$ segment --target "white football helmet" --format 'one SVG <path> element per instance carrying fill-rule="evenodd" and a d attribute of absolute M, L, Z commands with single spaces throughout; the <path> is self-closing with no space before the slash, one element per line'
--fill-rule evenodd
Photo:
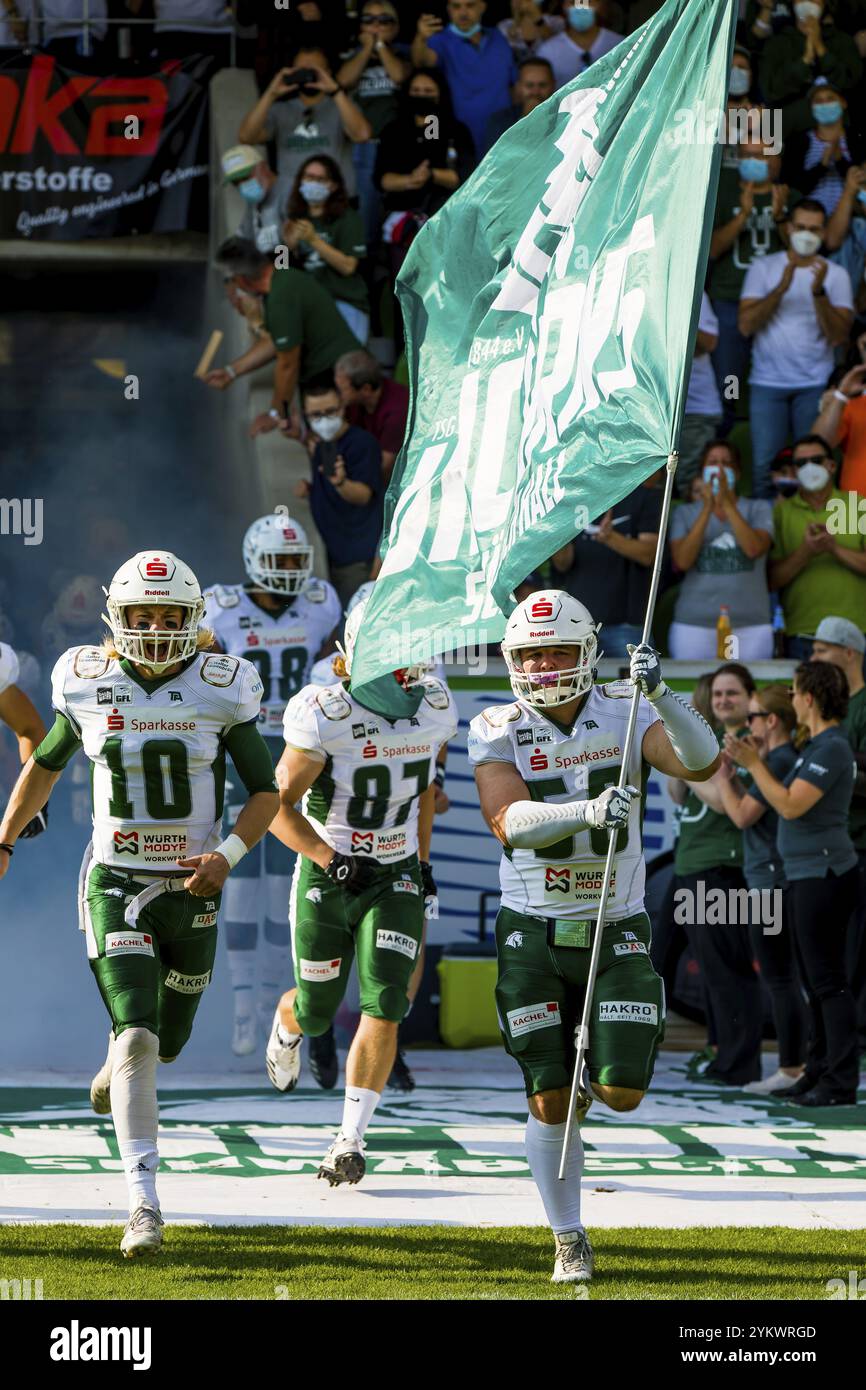
<path fill-rule="evenodd" d="M 353 653 L 358 634 L 363 621 L 367 598 L 362 598 L 351 607 L 357 595 L 350 601 L 350 610 L 346 619 L 342 644 L 337 643 L 338 650 L 342 653 L 347 675 L 351 677 L 351 666 Z M 423 662 L 395 670 L 393 674 L 400 685 L 405 689 L 418 684 L 429 673 L 432 663 Z"/>
<path fill-rule="evenodd" d="M 362 583 L 349 600 L 343 616 L 347 619 L 357 605 L 368 600 L 373 590 L 375 583 L 375 579 Z"/>
<path fill-rule="evenodd" d="M 535 592 L 517 607 L 509 619 L 501 646 L 514 695 L 537 707 L 553 707 L 569 702 L 590 689 L 594 681 L 597 656 L 597 633 L 600 628 L 583 604 L 564 591 L 550 589 Z M 521 652 L 527 648 L 565 645 L 576 648 L 576 664 L 567 670 L 530 673 L 524 673 Z"/>
<path fill-rule="evenodd" d="M 260 518 L 250 525 L 243 540 L 243 560 L 247 574 L 256 587 L 271 593 L 290 596 L 300 592 L 311 574 L 313 566 L 313 549 L 303 528 L 287 514 L 274 513 Z M 279 567 L 278 559 L 283 556 L 300 556 L 298 568 L 291 569 Z"/>
<path fill-rule="evenodd" d="M 116 651 L 120 656 L 160 673 L 172 665 L 190 658 L 196 653 L 200 621 L 204 612 L 204 603 L 197 578 L 190 568 L 170 551 L 141 551 L 121 566 L 106 590 L 108 615 L 101 615 L 111 630 Z M 180 605 L 186 611 L 186 621 L 180 629 L 142 630 L 128 626 L 125 615 L 129 607 L 143 605 Z"/>

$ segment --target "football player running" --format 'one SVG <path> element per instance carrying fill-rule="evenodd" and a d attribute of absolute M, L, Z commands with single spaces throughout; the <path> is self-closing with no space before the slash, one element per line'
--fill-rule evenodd
<path fill-rule="evenodd" d="M 220 893 L 231 870 L 262 837 L 279 806 L 271 758 L 257 725 L 262 687 L 257 668 L 236 657 L 209 653 L 213 634 L 200 626 L 205 605 L 194 573 L 167 551 L 139 552 L 117 571 L 107 592 L 109 637 L 104 646 L 71 647 L 56 663 L 52 678 L 55 722 L 18 779 L 0 828 L 0 876 L 7 871 L 16 838 L 42 807 L 69 760 L 81 747 L 92 764 L 93 837 L 81 869 L 79 903 L 89 962 L 112 1025 L 107 1059 L 91 1085 L 91 1101 L 97 1114 L 111 1112 L 129 1193 L 130 1217 L 120 1244 L 126 1257 L 155 1253 L 162 1243 L 162 1223 L 156 1189 L 158 1111 L 156 1061 L 173 1062 L 188 1039 L 201 997 L 210 980 L 215 956 Z M 231 757 L 248 795 L 229 836 L 221 840 L 226 751 Z"/>
<path fill-rule="evenodd" d="M 26 764 L 45 734 L 45 727 L 40 715 L 26 694 L 17 685 L 20 672 L 18 657 L 11 647 L 0 641 L 0 720 L 8 726 L 17 739 L 21 764 Z M 47 806 L 38 812 L 20 833 L 19 838 L 32 838 L 40 834 L 47 827 Z"/>
<path fill-rule="evenodd" d="M 593 1093 L 616 1111 L 633 1111 L 647 1090 L 664 1030 L 664 986 L 649 962 L 650 923 L 644 908 L 645 868 L 640 837 L 647 766 L 694 782 L 709 779 L 719 763 L 717 740 L 707 723 L 664 683 L 656 653 L 647 644 L 629 648 L 631 680 L 595 685 L 598 629 L 587 609 L 565 591 L 538 591 L 517 607 L 508 622 L 502 648 L 516 701 L 487 709 L 471 721 L 468 745 L 485 819 L 504 849 L 500 869 L 502 900 L 496 923 L 498 970 L 496 997 L 504 1046 L 522 1068 L 529 1107 L 526 1136 L 527 1159 L 556 1241 L 553 1282 L 582 1282 L 592 1278 L 593 1254 L 580 1219 L 580 1181 L 584 1151 L 575 1133 L 564 1182 L 557 1180 L 575 1058 L 574 1031 L 581 1016 L 610 831 L 618 836 L 591 1019 L 588 1073 Z M 625 788 L 617 790 L 634 683 L 642 694 Z"/>
<path fill-rule="evenodd" d="M 455 735 L 459 718 L 448 688 L 416 667 L 394 672 L 402 715 L 390 720 L 366 708 L 340 681 L 327 687 L 309 685 L 290 702 L 284 720 L 285 749 L 277 771 L 282 805 L 271 831 L 299 855 L 293 879 L 290 912 L 296 984 L 280 1001 L 266 1053 L 268 1074 L 276 1089 L 290 1091 L 299 1080 L 301 1035 L 320 1035 L 330 1026 L 343 997 L 354 957 L 357 963 L 362 1015 L 347 1058 L 343 1122 L 318 1171 L 332 1185 L 358 1182 L 365 1173 L 364 1136 L 394 1064 L 398 1026 L 408 1009 L 408 989 L 422 941 L 426 898 L 436 894 L 428 857 L 433 814 L 434 772 L 438 748 Z M 353 649 L 366 606 L 361 602 L 346 621 L 344 674 L 350 674 Z M 294 806 L 303 795 L 302 812 Z"/>
<path fill-rule="evenodd" d="M 243 561 L 248 578 L 245 584 L 215 585 L 205 591 L 206 620 L 216 633 L 216 650 L 247 659 L 257 667 L 264 687 L 259 725 L 276 764 L 282 750 L 282 720 L 287 701 L 309 681 L 313 660 L 332 645 L 342 617 L 336 591 L 326 582 L 312 577 L 313 550 L 302 527 L 286 514 L 271 514 L 255 520 L 243 539 Z M 272 837 L 266 837 L 226 884 L 223 907 L 227 954 L 233 994 L 233 1052 L 241 1057 L 256 1050 L 259 1024 L 267 1038 L 275 1006 L 290 977 L 290 948 L 286 908 L 295 856 Z M 336 1054 L 332 1040 L 323 1057 L 323 1070 L 311 1056 L 312 1068 L 321 1085 L 334 1086 L 337 1078 Z M 243 785 L 229 772 L 225 816 L 233 818 L 243 797 Z M 263 921 L 261 946 L 258 950 L 260 917 Z"/>

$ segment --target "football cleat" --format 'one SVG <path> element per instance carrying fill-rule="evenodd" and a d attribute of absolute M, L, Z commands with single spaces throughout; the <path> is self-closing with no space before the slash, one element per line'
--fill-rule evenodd
<path fill-rule="evenodd" d="M 269 1078 L 273 1086 L 280 1092 L 287 1092 L 295 1088 L 299 1079 L 301 1067 L 301 1035 L 288 1044 L 282 1042 L 278 1034 L 278 1029 L 280 1022 L 279 1007 L 275 1012 L 271 1033 L 266 1050 L 266 1065 Z"/>
<path fill-rule="evenodd" d="M 551 1282 L 562 1283 L 588 1282 L 592 1278 L 594 1261 L 592 1248 L 584 1230 L 555 1234 L 556 1246 L 555 1264 Z"/>
<path fill-rule="evenodd" d="M 235 1056 L 246 1056 L 251 1054 L 256 1050 L 258 1026 L 256 1016 L 251 1013 L 235 1016 L 233 1028 L 232 1045 L 232 1050 Z"/>
<path fill-rule="evenodd" d="M 333 1027 L 331 1025 L 323 1034 L 309 1038 L 308 1051 L 308 1060 L 313 1077 L 321 1088 L 331 1091 L 336 1085 L 339 1073 L 339 1067 Z"/>
<path fill-rule="evenodd" d="M 135 1258 L 139 1256 L 156 1254 L 161 1248 L 164 1222 L 159 1211 L 147 1205 L 141 1205 L 132 1214 L 127 1222 L 121 1242 L 120 1249 L 125 1258 Z"/>
<path fill-rule="evenodd" d="M 329 1148 L 318 1171 L 318 1178 L 326 1178 L 332 1187 L 344 1183 L 355 1184 L 359 1182 L 366 1172 L 366 1164 L 363 1141 L 355 1138 L 348 1138 L 339 1133 Z"/>
<path fill-rule="evenodd" d="M 774 1094 L 779 1090 L 792 1085 L 799 1079 L 791 1076 L 779 1069 L 766 1079 L 752 1082 L 740 1088 L 747 1093 L 761 1095 L 769 1095 Z"/>
<path fill-rule="evenodd" d="M 416 1082 L 403 1053 L 398 1047 L 391 1072 L 386 1083 L 387 1087 L 393 1089 L 408 1093 L 415 1089 Z"/>
<path fill-rule="evenodd" d="M 91 1082 L 90 1091 L 90 1098 L 93 1111 L 99 1115 L 111 1114 L 110 1085 L 111 1081 L 113 1048 L 115 1040 L 112 1030 L 109 1035 L 109 1044 L 108 1053 L 104 1063 Z"/>

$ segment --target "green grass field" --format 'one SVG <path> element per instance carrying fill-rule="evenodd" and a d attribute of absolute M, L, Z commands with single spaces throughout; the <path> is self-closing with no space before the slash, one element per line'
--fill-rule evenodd
<path fill-rule="evenodd" d="M 125 1262 L 117 1250 L 122 1228 L 69 1225 L 0 1227 L 0 1279 L 41 1279 L 44 1299 L 471 1299 L 478 1300 L 575 1298 L 574 1288 L 551 1286 L 552 1237 L 541 1228 L 391 1227 L 168 1227 L 163 1252 L 147 1261 Z M 774 1228 L 610 1229 L 589 1232 L 596 1252 L 596 1274 L 589 1296 L 596 1299 L 827 1299 L 826 1281 L 866 1267 L 866 1231 L 808 1231 Z"/>

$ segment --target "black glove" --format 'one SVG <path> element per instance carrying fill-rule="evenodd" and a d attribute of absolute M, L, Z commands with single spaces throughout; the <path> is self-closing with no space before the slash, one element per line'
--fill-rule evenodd
<path fill-rule="evenodd" d="M 350 856 L 336 852 L 324 871 L 331 880 L 351 894 L 358 895 L 368 886 L 375 872 L 375 864 L 355 856 Z"/>
<path fill-rule="evenodd" d="M 48 804 L 32 818 L 22 830 L 19 836 L 20 839 L 27 839 L 32 838 L 40 834 L 47 828 L 48 816 Z"/>
<path fill-rule="evenodd" d="M 426 861 L 419 861 L 419 865 L 421 873 L 423 892 L 425 897 L 432 896 L 437 896 L 438 892 L 430 862 Z"/>

